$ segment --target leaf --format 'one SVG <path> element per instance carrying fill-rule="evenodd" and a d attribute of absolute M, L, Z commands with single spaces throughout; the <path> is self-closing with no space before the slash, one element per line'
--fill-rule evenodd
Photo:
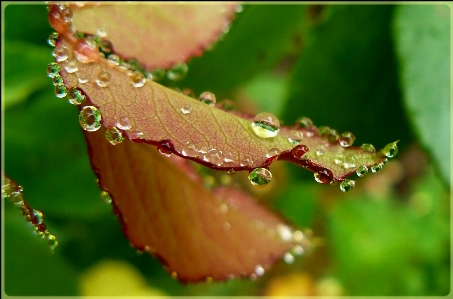
<path fill-rule="evenodd" d="M 119 5 L 86 5 L 81 7 L 73 6 L 73 24 L 79 32 L 94 34 L 107 39 L 115 45 L 115 52 L 123 57 L 135 58 L 145 65 L 150 70 L 156 67 L 171 67 L 175 62 L 186 61 L 192 56 L 201 54 L 203 50 L 216 40 L 228 26 L 231 19 L 234 15 L 236 6 L 234 3 L 224 4 L 217 3 L 205 4 L 175 5 L 171 4 L 161 5 L 149 4 Z"/>
<path fill-rule="evenodd" d="M 167 158 L 159 154 L 156 149 L 146 144 L 134 143 L 126 140 L 120 144 L 113 146 L 105 141 L 105 131 L 102 127 L 99 131 L 86 133 L 93 168 L 98 176 L 101 188 L 109 193 L 123 226 L 123 231 L 137 248 L 153 253 L 167 266 L 169 271 L 175 271 L 179 279 L 186 282 L 199 281 L 209 277 L 215 280 L 222 280 L 234 276 L 262 275 L 265 270 L 293 246 L 307 241 L 300 232 L 294 232 L 278 217 L 266 210 L 241 191 L 228 188 L 220 188 L 210 192 L 201 185 L 197 176 L 186 172 L 190 170 L 185 160 L 175 156 Z"/>
<path fill-rule="evenodd" d="M 451 63 L 450 54 L 450 11 L 447 5 L 402 5 L 397 8 L 394 25 L 396 49 L 401 67 L 400 76 L 403 87 L 406 112 L 415 128 L 421 143 L 431 154 L 445 183 L 450 185 L 450 102 L 451 88 L 450 67 Z"/>

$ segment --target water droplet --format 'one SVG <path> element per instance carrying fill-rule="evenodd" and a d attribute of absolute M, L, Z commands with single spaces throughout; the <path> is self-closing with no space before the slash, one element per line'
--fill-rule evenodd
<path fill-rule="evenodd" d="M 192 108 L 192 106 L 190 104 L 186 103 L 181 109 L 180 107 L 180 111 L 184 114 L 189 114 L 191 112 Z"/>
<path fill-rule="evenodd" d="M 68 102 L 74 105 L 79 105 L 84 102 L 85 98 L 85 96 L 81 91 L 74 87 L 70 89 L 68 95 Z"/>
<path fill-rule="evenodd" d="M 144 139 L 144 133 L 140 131 L 132 131 L 128 133 L 129 138 L 132 140 Z"/>
<path fill-rule="evenodd" d="M 236 109 L 235 104 L 232 100 L 226 99 L 221 101 L 218 104 L 218 108 L 222 109 L 226 111 L 234 111 Z"/>
<path fill-rule="evenodd" d="M 107 61 L 109 64 L 118 66 L 119 65 L 121 60 L 119 56 L 115 54 L 112 54 L 107 57 Z"/>
<path fill-rule="evenodd" d="M 352 168 L 356 167 L 357 162 L 358 164 L 358 159 L 356 155 L 355 154 L 351 154 L 347 156 L 346 155 L 343 166 L 346 169 Z"/>
<path fill-rule="evenodd" d="M 277 156 L 281 153 L 279 149 L 277 148 L 271 148 L 266 154 L 266 158 L 268 158 L 272 157 Z"/>
<path fill-rule="evenodd" d="M 334 163 L 338 165 L 343 164 L 345 161 L 345 157 L 344 153 L 338 152 L 337 154 L 336 152 L 334 159 Z"/>
<path fill-rule="evenodd" d="M 306 145 L 305 145 L 301 144 L 303 145 L 298 145 L 291 150 L 291 153 L 294 158 L 300 160 L 304 155 L 306 153 L 309 151 L 309 147 Z"/>
<path fill-rule="evenodd" d="M 245 167 L 247 167 L 253 164 L 253 162 L 250 158 L 246 158 L 244 159 L 240 162 L 240 166 Z"/>
<path fill-rule="evenodd" d="M 347 192 L 351 190 L 355 187 L 355 183 L 357 183 L 353 180 L 346 179 L 340 183 L 340 190 L 344 192 Z"/>
<path fill-rule="evenodd" d="M 378 172 L 378 171 L 382 170 L 383 166 L 383 164 L 382 163 L 378 163 L 371 166 L 371 171 L 374 173 Z"/>
<path fill-rule="evenodd" d="M 79 83 L 84 84 L 88 82 L 88 76 L 86 74 L 82 73 L 81 73 L 79 74 L 78 75 L 78 79 Z"/>
<path fill-rule="evenodd" d="M 320 157 L 320 156 L 324 155 L 325 151 L 326 151 L 325 146 L 321 145 L 319 145 L 316 152 L 316 156 Z"/>
<path fill-rule="evenodd" d="M 16 191 L 9 194 L 8 198 L 10 202 L 16 206 L 20 207 L 24 205 L 23 197 L 21 193 Z"/>
<path fill-rule="evenodd" d="M 284 261 L 288 264 L 292 264 L 293 263 L 295 259 L 293 255 L 291 253 L 287 252 L 288 253 L 285 253 L 283 257 Z"/>
<path fill-rule="evenodd" d="M 302 246 L 301 245 L 297 245 L 293 247 L 291 251 L 294 255 L 301 256 L 304 252 L 304 250 Z"/>
<path fill-rule="evenodd" d="M 233 169 L 230 169 L 226 172 L 230 175 L 233 175 L 237 172 Z"/>
<path fill-rule="evenodd" d="M 69 52 L 67 47 L 65 46 L 59 46 L 55 48 L 53 52 L 53 56 L 54 56 L 57 62 L 61 62 L 66 60 L 68 57 Z"/>
<path fill-rule="evenodd" d="M 233 162 L 234 160 L 233 154 L 230 152 L 225 152 L 224 155 L 224 160 L 226 163 Z"/>
<path fill-rule="evenodd" d="M 103 88 L 108 86 L 111 80 L 111 74 L 108 72 L 102 71 L 97 75 L 96 82 L 99 87 L 103 87 Z"/>
<path fill-rule="evenodd" d="M 128 118 L 126 117 L 121 117 L 119 121 L 116 122 L 116 126 L 120 129 L 125 130 L 129 130 L 131 128 L 131 124 Z"/>
<path fill-rule="evenodd" d="M 146 79 L 141 73 L 137 72 L 133 72 L 130 76 L 130 77 L 132 81 L 133 86 L 139 88 L 137 87 L 142 87 L 144 86 L 146 82 Z"/>
<path fill-rule="evenodd" d="M 171 148 L 168 142 L 162 142 L 164 143 L 160 143 L 157 147 L 160 154 L 166 157 L 170 157 L 173 153 Z"/>
<path fill-rule="evenodd" d="M 77 62 L 76 60 L 69 60 L 71 61 L 67 61 L 64 67 L 65 71 L 69 73 L 74 73 L 78 71 L 78 67 Z"/>
<path fill-rule="evenodd" d="M 292 130 L 290 133 L 289 138 L 288 136 L 288 141 L 293 144 L 298 145 L 302 140 L 304 136 L 302 132 L 297 130 Z"/>
<path fill-rule="evenodd" d="M 333 178 L 333 175 L 331 171 L 327 169 L 323 169 L 314 173 L 314 177 L 317 183 L 326 184 L 331 182 Z"/>
<path fill-rule="evenodd" d="M 48 244 L 49 244 L 52 251 L 57 247 L 59 243 L 58 242 L 58 241 L 55 235 L 49 233 L 47 236 Z"/>
<path fill-rule="evenodd" d="M 112 200 L 108 192 L 104 191 L 102 191 L 100 195 L 101 201 L 105 203 L 110 204 L 112 203 Z"/>
<path fill-rule="evenodd" d="M 100 47 L 99 47 L 102 52 L 99 54 L 106 56 L 104 55 L 108 54 L 112 52 L 112 46 L 111 42 L 110 42 L 106 40 L 101 40 L 99 44 L 100 44 Z"/>
<path fill-rule="evenodd" d="M 95 107 L 93 106 L 84 106 L 79 115 L 79 122 L 82 128 L 86 131 L 87 131 L 91 132 L 96 131 L 100 128 L 101 124 L 101 119 L 102 119 L 100 111 Z"/>
<path fill-rule="evenodd" d="M 48 39 L 48 44 L 51 46 L 55 47 L 57 41 L 59 37 L 59 34 L 56 32 L 52 32 L 54 33 L 51 33 Z"/>
<path fill-rule="evenodd" d="M 268 138 L 275 137 L 278 133 L 280 129 L 280 123 L 277 117 L 274 115 L 270 113 L 261 113 L 257 115 L 256 116 L 254 120 L 251 124 L 251 126 L 253 130 L 256 135 L 262 138 Z"/>
<path fill-rule="evenodd" d="M 203 146 L 197 150 L 199 151 L 198 152 L 202 154 L 206 154 L 209 150 L 207 146 Z"/>
<path fill-rule="evenodd" d="M 88 63 L 96 61 L 99 59 L 100 55 L 99 49 L 96 43 L 91 39 L 86 38 L 82 38 L 77 40 L 74 46 L 74 54 L 77 60 L 82 63 Z"/>
<path fill-rule="evenodd" d="M 388 158 L 392 158 L 395 157 L 398 152 L 397 143 L 399 141 L 388 144 L 384 147 L 383 152 Z"/>
<path fill-rule="evenodd" d="M 193 144 L 189 143 L 182 149 L 181 153 L 183 156 L 194 157 L 198 157 L 198 152 L 197 147 Z"/>
<path fill-rule="evenodd" d="M 211 106 L 214 106 L 216 102 L 216 97 L 212 92 L 206 91 L 206 92 L 201 93 L 199 98 L 201 102 L 207 104 Z"/>
<path fill-rule="evenodd" d="M 101 38 L 103 38 L 107 36 L 107 33 L 105 27 L 101 26 L 103 27 L 98 28 L 96 31 L 97 35 Z"/>
<path fill-rule="evenodd" d="M 158 68 L 157 68 L 152 71 L 147 73 L 146 72 L 146 77 L 151 80 L 155 82 L 158 82 L 162 80 L 165 76 L 165 70 Z"/>
<path fill-rule="evenodd" d="M 368 152 L 373 153 L 377 152 L 376 151 L 373 145 L 371 144 L 364 144 L 360 147 L 363 149 Z"/>
<path fill-rule="evenodd" d="M 69 23 L 71 22 L 73 17 L 73 13 L 72 9 L 71 9 L 67 6 L 62 6 L 61 15 L 62 15 L 65 22 Z"/>
<path fill-rule="evenodd" d="M 54 78 L 55 76 L 59 75 L 60 70 L 60 66 L 57 63 L 53 62 L 49 64 L 47 70 L 47 74 L 50 78 Z"/>
<path fill-rule="evenodd" d="M 42 224 L 44 220 L 44 214 L 39 210 L 35 209 L 32 211 L 33 215 L 33 216 L 36 220 L 36 224 Z"/>
<path fill-rule="evenodd" d="M 302 117 L 298 119 L 295 124 L 301 127 L 309 127 L 313 126 L 313 123 L 311 119 L 307 117 Z"/>
<path fill-rule="evenodd" d="M 352 145 L 356 138 L 355 137 L 351 132 L 346 132 L 342 133 L 339 139 L 340 145 L 344 147 L 348 147 Z"/>
<path fill-rule="evenodd" d="M 173 81 L 177 81 L 182 80 L 186 76 L 188 71 L 188 67 L 186 63 L 176 63 L 172 68 L 168 70 L 166 74 L 168 79 Z"/>
<path fill-rule="evenodd" d="M 368 172 L 368 167 L 364 165 L 363 165 L 359 167 L 356 172 L 357 176 L 362 177 Z"/>
<path fill-rule="evenodd" d="M 282 240 L 286 241 L 290 241 L 292 238 L 292 231 L 290 227 L 286 225 L 282 224 L 278 224 L 276 228 L 279 235 Z"/>
<path fill-rule="evenodd" d="M 258 187 L 264 187 L 268 185 L 271 182 L 272 178 L 272 174 L 268 169 L 264 168 L 257 168 L 253 170 L 249 174 L 248 178 L 252 185 Z"/>
<path fill-rule="evenodd" d="M 59 85 L 63 85 L 64 83 L 63 78 L 59 75 L 55 75 L 57 76 L 53 77 L 53 85 L 57 86 Z"/>
<path fill-rule="evenodd" d="M 322 126 L 318 128 L 318 134 L 324 137 L 330 142 L 334 142 L 339 139 L 339 136 L 337 131 L 327 126 Z"/>
<path fill-rule="evenodd" d="M 261 265 L 257 265 L 255 268 L 255 271 L 254 271 L 257 276 L 261 276 L 264 275 L 265 271 L 265 270 Z"/>
<path fill-rule="evenodd" d="M 218 166 L 222 165 L 224 161 L 223 159 L 224 159 L 222 152 L 218 150 L 214 149 L 205 154 L 203 159 L 205 160 L 205 161 Z"/>
<path fill-rule="evenodd" d="M 124 140 L 124 138 L 121 132 L 115 127 L 110 127 L 106 130 L 105 135 L 105 136 L 108 142 L 113 145 L 116 145 L 120 143 Z"/>
<path fill-rule="evenodd" d="M 64 98 L 67 94 L 67 89 L 65 85 L 58 85 L 56 86 L 55 87 L 55 93 L 56 97 L 60 98 Z"/>

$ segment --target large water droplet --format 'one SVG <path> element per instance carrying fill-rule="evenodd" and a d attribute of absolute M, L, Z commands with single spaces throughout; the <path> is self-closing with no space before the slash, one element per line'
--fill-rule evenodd
<path fill-rule="evenodd" d="M 59 37 L 59 34 L 56 32 L 52 32 L 54 33 L 51 33 L 48 39 L 48 44 L 51 46 L 55 47 L 57 41 Z"/>
<path fill-rule="evenodd" d="M 107 140 L 110 144 L 115 145 L 121 143 L 124 139 L 124 138 L 121 132 L 115 127 L 110 127 L 106 130 L 105 135 L 105 136 Z"/>
<path fill-rule="evenodd" d="M 65 46 L 59 46 L 55 48 L 53 52 L 53 56 L 54 56 L 57 62 L 61 62 L 66 60 L 68 57 L 69 51 L 67 47 Z"/>
<path fill-rule="evenodd" d="M 68 99 L 69 103 L 70 103 L 74 105 L 79 105 L 84 102 L 85 98 L 85 95 L 79 90 L 76 88 L 74 87 L 69 90 Z"/>
<path fill-rule="evenodd" d="M 86 131 L 93 132 L 91 131 L 96 131 L 100 128 L 101 124 L 101 119 L 102 119 L 100 111 L 95 107 L 93 106 L 84 106 L 79 115 L 79 122 L 82 128 Z"/>
<path fill-rule="evenodd" d="M 397 143 L 399 141 L 388 144 L 384 147 L 383 152 L 388 158 L 392 158 L 395 157 L 398 152 Z"/>
<path fill-rule="evenodd" d="M 362 177 L 368 172 L 368 167 L 364 165 L 363 165 L 359 167 L 356 172 L 357 176 Z"/>
<path fill-rule="evenodd" d="M 301 127 L 309 127 L 313 126 L 313 123 L 311 119 L 307 117 L 302 117 L 298 119 L 295 124 Z"/>
<path fill-rule="evenodd" d="M 108 72 L 102 71 L 97 75 L 96 82 L 99 87 L 106 87 L 110 84 L 111 78 L 111 74 Z"/>
<path fill-rule="evenodd" d="M 131 124 L 128 118 L 126 117 L 122 117 L 116 122 L 116 126 L 120 129 L 125 130 L 129 130 L 131 128 Z"/>
<path fill-rule="evenodd" d="M 346 179 L 340 183 L 340 190 L 344 192 L 347 192 L 351 190 L 355 187 L 355 183 L 357 183 L 353 180 Z"/>
<path fill-rule="evenodd" d="M 76 60 L 69 60 L 71 61 L 67 61 L 64 67 L 67 73 L 73 73 L 78 71 L 78 67 L 77 62 Z"/>
<path fill-rule="evenodd" d="M 198 152 L 197 147 L 193 144 L 189 143 L 182 149 L 181 153 L 183 156 L 194 157 L 198 157 Z"/>
<path fill-rule="evenodd" d="M 293 157 L 299 160 L 304 156 L 304 154 L 308 152 L 309 151 L 309 147 L 306 145 L 301 144 L 303 145 L 298 145 L 291 150 L 291 153 Z"/>
<path fill-rule="evenodd" d="M 199 98 L 201 102 L 207 104 L 211 106 L 214 106 L 216 102 L 216 96 L 212 92 L 206 91 L 206 92 L 201 93 Z"/>
<path fill-rule="evenodd" d="M 333 175 L 331 171 L 327 169 L 323 169 L 314 173 L 314 177 L 317 183 L 326 184 L 331 182 L 333 178 Z"/>
<path fill-rule="evenodd" d="M 268 158 L 272 157 L 277 156 L 281 153 L 279 149 L 277 148 L 271 148 L 266 154 L 266 158 Z"/>
<path fill-rule="evenodd" d="M 108 192 L 104 191 L 102 191 L 100 195 L 101 201 L 105 203 L 110 204 L 112 203 L 112 200 Z"/>
<path fill-rule="evenodd" d="M 360 147 L 363 149 L 368 152 L 373 153 L 377 152 L 376 151 L 373 145 L 371 144 L 364 144 Z"/>
<path fill-rule="evenodd" d="M 177 81 L 181 80 L 186 76 L 188 71 L 188 67 L 186 63 L 176 63 L 172 68 L 168 70 L 166 74 L 168 79 L 173 81 Z"/>
<path fill-rule="evenodd" d="M 55 93 L 56 97 L 60 98 L 64 98 L 67 94 L 67 89 L 65 85 L 57 85 L 59 86 L 55 86 Z"/>
<path fill-rule="evenodd" d="M 86 38 L 82 38 L 82 39 L 77 40 L 74 46 L 74 54 L 77 60 L 82 63 L 88 63 L 96 61 L 99 59 L 100 55 L 99 49 L 96 43 L 91 39 Z"/>
<path fill-rule="evenodd" d="M 348 147 L 352 145 L 356 138 L 355 137 L 351 132 L 346 132 L 342 133 L 339 139 L 340 145 L 344 147 Z"/>
<path fill-rule="evenodd" d="M 249 174 L 248 178 L 252 185 L 258 187 L 264 187 L 268 185 L 271 182 L 272 178 L 272 174 L 268 169 L 264 168 L 257 168 L 253 170 Z"/>
<path fill-rule="evenodd" d="M 278 133 L 280 129 L 280 123 L 277 117 L 274 115 L 270 113 L 261 113 L 257 115 L 256 116 L 254 120 L 251 124 L 251 126 L 255 134 L 260 137 L 264 138 L 268 138 L 275 137 Z"/>
<path fill-rule="evenodd" d="M 302 140 L 304 136 L 302 132 L 298 130 L 292 130 L 289 135 L 288 140 L 291 143 L 295 145 L 298 145 Z"/>
<path fill-rule="evenodd" d="M 53 62 L 49 64 L 47 70 L 47 74 L 50 78 L 54 78 L 55 76 L 59 75 L 60 70 L 60 66 L 57 63 Z"/>
<path fill-rule="evenodd" d="M 144 86 L 146 82 L 146 79 L 141 73 L 137 72 L 133 72 L 130 76 L 130 77 L 132 81 L 133 86 L 139 88 L 137 87 L 142 87 Z"/>
<path fill-rule="evenodd" d="M 157 146 L 158 150 L 158 152 L 162 155 L 166 157 L 170 157 L 173 153 L 171 148 L 168 142 L 163 142 Z"/>
<path fill-rule="evenodd" d="M 190 104 L 186 103 L 181 109 L 180 107 L 180 111 L 184 114 L 189 114 L 191 112 L 192 108 L 192 106 Z"/>

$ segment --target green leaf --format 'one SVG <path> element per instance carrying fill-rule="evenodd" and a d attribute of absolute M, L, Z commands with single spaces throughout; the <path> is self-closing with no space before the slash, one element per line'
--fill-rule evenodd
<path fill-rule="evenodd" d="M 404 98 L 406 106 L 406 111 L 412 122 L 422 145 L 429 151 L 445 183 L 450 185 L 450 98 L 451 90 L 450 85 L 451 81 L 450 74 L 450 14 L 449 7 L 445 5 L 403 5 L 397 8 L 395 19 L 395 42 L 401 68 L 400 78 L 404 91 Z"/>

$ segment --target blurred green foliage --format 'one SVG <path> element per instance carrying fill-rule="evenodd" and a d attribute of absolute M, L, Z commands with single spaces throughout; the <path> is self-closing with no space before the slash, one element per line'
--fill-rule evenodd
<path fill-rule="evenodd" d="M 291 272 L 309 273 L 315 284 L 326 277 L 333 277 L 347 295 L 447 295 L 450 291 L 450 160 L 449 79 L 450 11 L 445 5 L 402 6 L 374 5 L 308 6 L 246 5 L 229 32 L 209 53 L 191 61 L 189 75 L 180 87 L 191 87 L 197 92 L 209 90 L 228 97 L 244 93 L 261 109 L 276 113 L 289 125 L 298 116 L 309 116 L 318 125 L 328 125 L 340 131 L 351 130 L 357 137 L 357 143 L 370 142 L 378 147 L 395 140 L 401 140 L 400 154 L 387 167 L 392 171 L 368 175 L 357 182 L 358 188 L 347 194 L 341 194 L 337 186 L 320 186 L 314 182 L 311 173 L 291 166 L 285 191 L 268 205 L 296 225 L 310 228 L 324 240 L 313 253 L 299 259 L 292 265 L 279 264 L 257 281 L 235 280 L 222 283 L 207 283 L 185 286 L 170 278 L 158 261 L 146 254 L 138 254 L 130 246 L 109 206 L 101 202 L 93 173 L 90 167 L 83 135 L 78 125 L 76 109 L 53 95 L 52 84 L 46 76 L 46 63 L 52 62 L 51 51 L 45 40 L 52 31 L 47 22 L 45 5 L 7 5 L 2 2 L 4 61 L 2 108 L 4 119 L 4 172 L 25 188 L 24 195 L 33 207 L 43 210 L 50 230 L 59 237 L 60 243 L 53 255 L 45 242 L 32 234 L 32 229 L 20 215 L 20 211 L 8 202 L 4 202 L 4 290 L 8 295 L 41 296 L 82 294 L 81 282 L 90 267 L 103 260 L 123 260 L 133 265 L 152 287 L 171 295 L 268 295 L 268 287 L 276 278 Z M 426 150 L 427 164 L 414 155 L 419 147 Z"/>

